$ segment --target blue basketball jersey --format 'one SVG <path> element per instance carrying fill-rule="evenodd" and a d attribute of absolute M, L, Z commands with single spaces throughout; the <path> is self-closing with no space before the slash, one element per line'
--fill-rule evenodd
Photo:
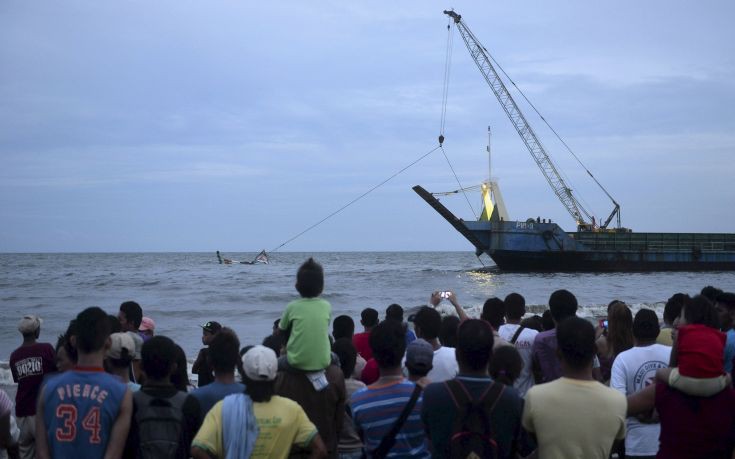
<path fill-rule="evenodd" d="M 127 387 L 115 377 L 99 369 L 77 369 L 51 377 L 44 387 L 42 395 L 44 403 L 44 418 L 51 457 L 102 458 L 106 450 L 113 424 L 117 418 Z"/>

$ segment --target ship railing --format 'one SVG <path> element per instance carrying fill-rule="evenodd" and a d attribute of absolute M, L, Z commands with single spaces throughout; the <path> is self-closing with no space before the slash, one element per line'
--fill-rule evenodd
<path fill-rule="evenodd" d="M 689 252 L 693 250 L 708 252 L 735 251 L 735 236 L 731 235 L 667 234 L 651 234 L 639 233 L 632 237 L 628 234 L 609 234 L 601 236 L 595 233 L 573 233 L 569 235 L 590 249 L 597 250 L 653 251 L 680 252 Z"/>

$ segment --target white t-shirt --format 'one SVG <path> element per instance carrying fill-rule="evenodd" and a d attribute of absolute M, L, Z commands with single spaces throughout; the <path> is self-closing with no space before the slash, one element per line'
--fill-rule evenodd
<path fill-rule="evenodd" d="M 433 368 L 427 375 L 427 378 L 432 382 L 442 382 L 454 378 L 458 373 L 458 365 L 455 353 L 455 348 L 443 346 L 434 351 L 434 355 L 432 364 Z"/>
<path fill-rule="evenodd" d="M 519 352 L 523 362 L 523 367 L 519 377 L 514 384 L 514 386 L 522 397 L 525 395 L 529 388 L 533 386 L 534 382 L 532 371 L 532 346 L 538 331 L 525 327 L 518 337 L 514 345 Z M 498 331 L 500 337 L 509 343 L 517 331 L 520 326 L 519 324 L 506 324 L 501 326 Z"/>
<path fill-rule="evenodd" d="M 617 390 L 626 396 L 637 392 L 655 382 L 656 369 L 668 367 L 672 347 L 659 344 L 653 344 L 642 347 L 634 347 L 619 354 L 613 362 L 611 373 L 610 387 Z M 659 444 L 660 424 L 641 423 L 634 417 L 627 417 L 627 424 L 628 433 L 625 442 L 626 454 L 641 456 L 654 456 L 658 452 Z"/>

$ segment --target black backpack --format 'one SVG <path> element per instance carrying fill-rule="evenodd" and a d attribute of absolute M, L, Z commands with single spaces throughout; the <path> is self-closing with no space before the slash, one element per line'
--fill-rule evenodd
<path fill-rule="evenodd" d="M 499 399 L 505 387 L 504 385 L 494 381 L 478 400 L 473 399 L 462 383 L 456 380 L 449 380 L 444 383 L 449 391 L 457 410 L 449 445 L 449 457 L 467 459 L 496 459 L 498 455 L 498 447 L 493 435 L 490 420 L 490 415 L 496 403 Z"/>
<path fill-rule="evenodd" d="M 140 390 L 134 393 L 134 401 L 136 408 L 135 422 L 137 423 L 139 436 L 139 457 L 145 459 L 152 458 L 175 458 L 181 439 L 183 423 L 183 406 L 188 395 L 183 392 L 177 392 L 173 397 L 167 398 L 153 397 Z"/>

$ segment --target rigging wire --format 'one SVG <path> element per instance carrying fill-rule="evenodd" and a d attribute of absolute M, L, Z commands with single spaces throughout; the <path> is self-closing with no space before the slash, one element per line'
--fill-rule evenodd
<path fill-rule="evenodd" d="M 476 220 L 478 218 L 477 214 L 469 199 L 467 195 L 466 190 L 462 185 L 448 157 L 443 147 L 439 146 L 453 174 L 455 179 L 467 202 Z"/>
<path fill-rule="evenodd" d="M 322 223 L 341 212 L 347 208 L 383 185 L 422 160 L 441 147 L 437 146 L 416 159 L 412 162 L 378 184 L 374 186 L 367 191 L 360 195 L 330 214 L 284 242 L 269 252 L 276 252 L 281 248 Z"/>
<path fill-rule="evenodd" d="M 451 69 L 451 64 L 453 48 L 453 35 L 451 27 L 452 22 L 450 17 L 447 27 L 447 42 L 445 56 L 444 77 L 442 99 L 442 105 L 440 127 L 440 144 L 443 143 L 446 121 L 446 117 L 448 94 Z"/>

